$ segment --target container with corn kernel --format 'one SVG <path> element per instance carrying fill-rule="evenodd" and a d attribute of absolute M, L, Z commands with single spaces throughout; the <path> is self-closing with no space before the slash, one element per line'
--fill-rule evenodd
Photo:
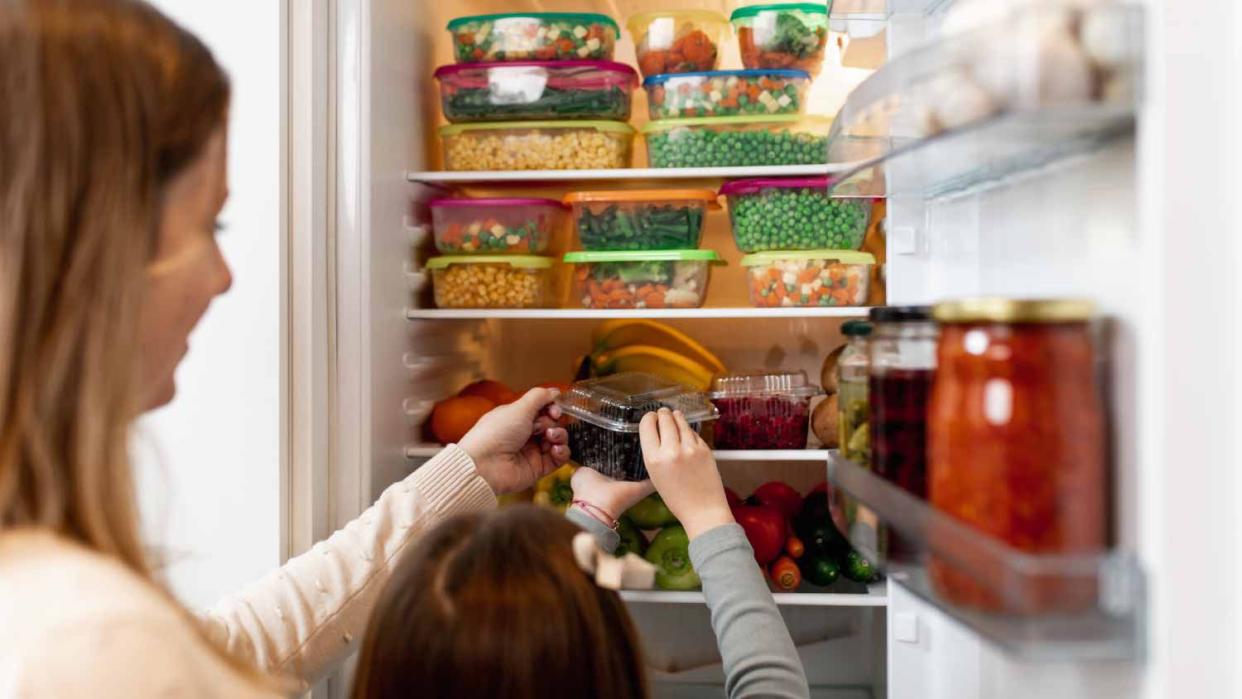
<path fill-rule="evenodd" d="M 553 300 L 552 285 L 552 260 L 546 257 L 526 256 L 473 256 L 439 256 L 428 261 L 427 268 L 432 274 L 435 301 L 438 308 L 540 308 L 549 306 Z"/>
<path fill-rule="evenodd" d="M 629 167 L 634 130 L 626 123 L 608 121 L 530 121 L 457 124 L 440 128 L 446 170 L 455 171 L 610 169 Z"/>

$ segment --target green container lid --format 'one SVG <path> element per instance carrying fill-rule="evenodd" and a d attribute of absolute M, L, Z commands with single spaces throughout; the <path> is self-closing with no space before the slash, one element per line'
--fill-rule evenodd
<path fill-rule="evenodd" d="M 802 12 L 808 14 L 821 14 L 827 17 L 830 8 L 831 2 L 823 4 L 815 3 L 781 3 L 749 6 L 739 8 L 733 11 L 730 17 L 731 21 L 746 18 L 752 18 L 763 12 Z"/>
<path fill-rule="evenodd" d="M 822 250 L 786 251 L 768 251 L 747 255 L 741 259 L 740 264 L 747 267 L 762 266 L 767 266 L 780 261 L 797 260 L 832 260 L 846 264 L 854 264 L 875 265 L 875 258 L 871 253 L 845 250 Z"/>
<path fill-rule="evenodd" d="M 449 136 L 468 131 L 509 129 L 518 130 L 545 129 L 593 129 L 597 131 L 631 135 L 636 131 L 628 124 L 623 122 L 596 120 L 589 120 L 573 121 L 559 120 L 557 121 L 518 121 L 471 123 L 446 125 L 440 127 L 439 132 L 440 136 Z"/>
<path fill-rule="evenodd" d="M 587 252 L 583 251 L 567 253 L 564 257 L 564 262 L 574 264 L 609 262 L 641 262 L 664 261 L 692 261 L 712 263 L 718 263 L 722 261 L 714 250 L 692 250 L 640 251 L 597 251 Z"/>
<path fill-rule="evenodd" d="M 619 25 L 609 16 L 597 13 L 543 12 L 545 13 L 502 13 L 466 16 L 454 18 L 448 22 L 447 29 L 453 31 L 463 24 L 474 22 L 485 22 L 513 18 L 530 18 L 546 22 L 561 21 L 580 24 L 595 23 L 609 24 L 619 35 L 620 31 Z"/>
<path fill-rule="evenodd" d="M 832 118 L 824 116 L 812 115 L 787 114 L 770 116 L 760 115 L 732 116 L 724 117 L 700 117 L 649 121 L 641 129 L 642 134 L 663 132 L 682 127 L 705 126 L 727 127 L 752 125 L 756 124 L 778 126 L 789 126 L 797 124 L 805 124 L 810 131 L 823 131 L 826 135 L 831 128 Z"/>
<path fill-rule="evenodd" d="M 524 255 L 456 255 L 432 257 L 426 264 L 426 268 L 432 270 L 445 269 L 451 265 L 462 264 L 506 264 L 512 267 L 527 269 L 546 269 L 551 267 L 553 258 Z"/>

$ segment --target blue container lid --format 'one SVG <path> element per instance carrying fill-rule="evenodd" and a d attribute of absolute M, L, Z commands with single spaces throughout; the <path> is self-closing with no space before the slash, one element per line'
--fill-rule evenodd
<path fill-rule="evenodd" d="M 788 69 L 749 69 L 745 70 L 708 71 L 662 74 L 647 77 L 643 82 L 644 88 L 663 84 L 669 80 L 676 78 L 699 77 L 711 78 L 744 77 L 748 78 L 763 77 L 789 78 L 811 80 L 811 76 L 807 71 Z"/>

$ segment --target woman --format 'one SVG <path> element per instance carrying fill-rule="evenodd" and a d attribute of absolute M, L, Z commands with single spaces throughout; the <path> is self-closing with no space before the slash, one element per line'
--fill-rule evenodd
<path fill-rule="evenodd" d="M 566 433 L 555 425 L 554 392 L 538 389 L 486 416 L 464 439 L 385 492 L 358 521 L 198 619 L 186 613 L 154 579 L 139 539 L 127 442 L 133 420 L 143 411 L 165 404 L 174 396 L 174 370 L 187 350 L 186 339 L 214 297 L 229 289 L 230 275 L 214 239 L 216 218 L 227 197 L 225 166 L 229 82 L 211 55 L 198 41 L 139 0 L 0 0 L 0 433 L 0 696 L 265 696 L 291 687 L 268 678 L 293 678 L 302 688 L 329 672 L 353 646 L 394 561 L 420 533 L 442 518 L 494 507 L 495 495 L 522 489 L 567 460 Z M 612 508 L 610 484 L 598 484 L 591 497 Z"/>

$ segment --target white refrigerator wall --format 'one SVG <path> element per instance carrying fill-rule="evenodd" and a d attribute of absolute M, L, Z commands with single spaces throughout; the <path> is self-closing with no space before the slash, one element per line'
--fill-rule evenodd
<path fill-rule="evenodd" d="M 204 606 L 274 568 L 281 561 L 280 444 L 280 351 L 281 79 L 281 14 L 279 1 L 219 0 L 155 0 L 155 5 L 203 39 L 230 74 L 233 88 L 229 152 L 230 199 L 220 219 L 228 226 L 219 241 L 235 278 L 231 291 L 214 303 L 190 341 L 191 350 L 177 373 L 178 395 L 172 404 L 144 418 L 135 437 L 135 449 L 146 538 L 164 554 L 169 564 L 165 572 L 178 596 L 192 606 Z"/>

